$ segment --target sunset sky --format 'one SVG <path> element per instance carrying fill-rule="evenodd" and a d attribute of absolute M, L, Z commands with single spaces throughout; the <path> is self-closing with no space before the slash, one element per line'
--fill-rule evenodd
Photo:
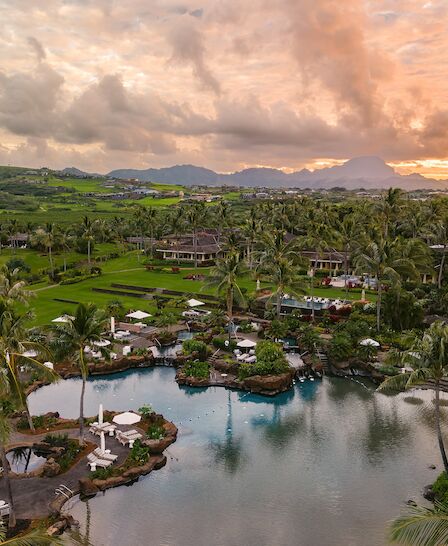
<path fill-rule="evenodd" d="M 61 167 L 74 165 L 85 170 L 103 172 L 120 167 L 149 168 L 192 162 L 224 173 L 250 166 L 267 166 L 287 169 L 316 168 L 361 155 L 379 155 L 403 173 L 416 172 L 429 176 L 448 179 L 448 0 L 75 0 L 0 0 L 0 164 Z"/>

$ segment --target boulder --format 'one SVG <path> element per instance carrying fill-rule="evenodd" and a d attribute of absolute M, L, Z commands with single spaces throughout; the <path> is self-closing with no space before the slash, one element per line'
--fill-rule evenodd
<path fill-rule="evenodd" d="M 52 477 L 56 476 L 60 473 L 61 469 L 59 464 L 56 462 L 54 458 L 50 457 L 44 465 L 43 464 L 42 471 L 42 476 L 47 477 Z"/>
<path fill-rule="evenodd" d="M 422 493 L 423 497 L 427 500 L 433 502 L 435 501 L 435 494 L 432 488 L 432 484 L 424 487 Z"/>
<path fill-rule="evenodd" d="M 87 477 L 84 477 L 79 479 L 79 484 L 80 494 L 87 497 L 96 495 L 99 491 L 100 490 L 98 486 L 91 479 Z"/>
<path fill-rule="evenodd" d="M 251 392 L 268 395 L 274 395 L 290 389 L 293 384 L 294 370 L 278 375 L 268 375 L 262 376 L 258 375 L 249 377 L 242 381 L 242 386 Z"/>

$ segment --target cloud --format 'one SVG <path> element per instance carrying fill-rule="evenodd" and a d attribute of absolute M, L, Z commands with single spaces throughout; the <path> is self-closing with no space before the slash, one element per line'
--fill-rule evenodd
<path fill-rule="evenodd" d="M 126 3 L 88 0 L 6 0 L 0 3 L 0 17 L 4 22 L 0 42 L 0 114 L 1 158 L 26 162 L 69 162 L 93 171 L 104 170 L 120 165 L 140 167 L 185 162 L 200 163 L 223 171 L 253 164 L 263 164 L 297 168 L 326 157 L 340 159 L 356 155 L 375 154 L 394 161 L 447 157 L 447 115 L 443 107 L 448 91 L 448 38 L 445 26 L 448 7 L 446 1 L 396 0 L 290 0 L 241 2 L 237 0 L 130 0 Z"/>
<path fill-rule="evenodd" d="M 172 28 L 168 36 L 169 43 L 172 47 L 172 55 L 170 61 L 176 63 L 190 63 L 193 67 L 194 73 L 201 83 L 204 88 L 212 90 L 215 94 L 220 94 L 221 89 L 218 81 L 210 69 L 205 61 L 206 49 L 205 49 L 203 36 L 200 31 L 192 21 L 181 19 Z"/>
<path fill-rule="evenodd" d="M 42 44 L 35 37 L 31 36 L 30 35 L 27 39 L 28 44 L 30 45 L 36 55 L 38 61 L 44 61 L 46 58 L 46 53 L 44 48 Z"/>

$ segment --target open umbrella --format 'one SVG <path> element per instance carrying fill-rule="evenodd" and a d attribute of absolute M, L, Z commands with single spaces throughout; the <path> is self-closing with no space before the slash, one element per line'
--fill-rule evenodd
<path fill-rule="evenodd" d="M 257 344 L 257 343 L 249 339 L 243 339 L 237 343 L 237 347 L 242 348 L 254 348 Z"/>
<path fill-rule="evenodd" d="M 105 347 L 110 345 L 112 343 L 108 340 L 101 340 L 97 341 L 94 341 L 93 344 L 98 347 Z"/>
<path fill-rule="evenodd" d="M 126 315 L 126 317 L 133 319 L 141 320 L 152 316 L 152 315 L 146 312 L 139 310 L 137 310 Z"/>
<path fill-rule="evenodd" d="M 54 323 L 66 323 L 70 321 L 70 320 L 74 320 L 75 317 L 68 315 L 62 315 L 58 317 L 57 317 L 51 321 Z"/>
<path fill-rule="evenodd" d="M 196 307 L 200 306 L 205 305 L 205 303 L 200 301 L 193 298 L 194 299 L 190 299 L 186 302 L 189 307 Z"/>
<path fill-rule="evenodd" d="M 113 418 L 113 422 L 114 422 L 121 425 L 131 425 L 141 421 L 141 416 L 135 413 L 131 412 L 123 412 L 125 413 L 118 414 Z"/>

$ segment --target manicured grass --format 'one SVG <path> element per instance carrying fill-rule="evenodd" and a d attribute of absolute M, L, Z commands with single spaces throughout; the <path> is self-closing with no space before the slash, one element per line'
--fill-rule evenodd
<path fill-rule="evenodd" d="M 210 270 L 206 268 L 200 268 L 196 270 L 192 268 L 181 269 L 178 273 L 172 273 L 170 265 L 159 271 L 148 271 L 138 260 L 138 253 L 134 251 L 101 265 L 103 273 L 100 277 L 86 280 L 72 285 L 52 285 L 39 284 L 32 287 L 36 295 L 31 304 L 35 311 L 34 324 L 46 324 L 61 313 L 73 311 L 73 305 L 54 301 L 54 298 L 66 299 L 84 303 L 93 302 L 100 307 L 106 306 L 111 300 L 118 299 L 129 309 L 142 309 L 152 313 L 155 309 L 154 303 L 150 301 L 131 297 L 116 296 L 112 294 L 104 294 L 92 291 L 92 287 L 109 289 L 113 283 L 138 286 L 170 289 L 180 291 L 186 295 L 195 294 L 215 294 L 214 288 L 205 287 L 205 282 L 185 279 L 189 274 L 196 273 L 208 276 Z M 317 296 L 341 299 L 345 299 L 345 293 L 344 289 L 322 288 L 316 288 L 313 293 Z M 255 292 L 256 282 L 252 277 L 246 276 L 240 280 L 240 286 L 247 289 L 248 295 Z M 361 293 L 349 293 L 349 299 L 360 299 Z M 368 299 L 375 300 L 375 295 L 367 295 Z M 262 287 L 268 288 L 270 283 L 262 283 Z"/>
<path fill-rule="evenodd" d="M 152 196 L 148 196 L 144 198 L 137 200 L 127 200 L 121 201 L 129 205 L 137 205 L 137 204 L 146 206 L 157 207 L 165 207 L 177 204 L 181 199 L 177 197 L 159 198 L 153 198 Z"/>
<path fill-rule="evenodd" d="M 79 192 L 83 192 L 85 193 L 92 192 L 96 192 L 109 193 L 114 191 L 110 188 L 106 188 L 102 185 L 106 182 L 104 179 L 87 179 L 67 178 L 61 179 L 51 176 L 47 184 L 54 187 L 64 187 L 74 189 Z"/>

